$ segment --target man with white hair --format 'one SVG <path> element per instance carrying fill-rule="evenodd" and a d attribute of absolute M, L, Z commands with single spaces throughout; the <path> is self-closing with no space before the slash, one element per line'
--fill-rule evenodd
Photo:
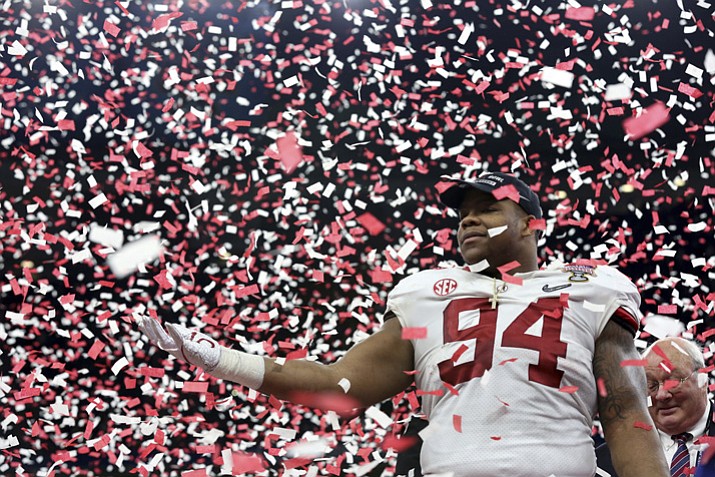
<path fill-rule="evenodd" d="M 715 436 L 715 424 L 713 424 L 713 404 L 708 398 L 708 374 L 704 371 L 705 365 L 701 350 L 695 343 L 679 337 L 668 337 L 655 342 L 642 354 L 647 363 L 645 368 L 649 401 L 649 412 L 657 428 L 666 459 L 670 462 L 671 476 L 677 477 L 690 475 L 697 465 L 701 456 L 698 450 L 698 441 L 704 436 Z M 613 476 L 617 475 L 613 469 L 607 445 L 604 444 L 597 449 L 597 466 Z"/>

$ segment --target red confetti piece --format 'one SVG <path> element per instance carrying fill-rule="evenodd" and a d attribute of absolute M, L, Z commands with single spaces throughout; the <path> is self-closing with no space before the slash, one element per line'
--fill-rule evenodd
<path fill-rule="evenodd" d="M 546 229 L 546 220 L 544 219 L 532 219 L 529 223 L 529 229 L 532 230 L 540 230 L 545 231 Z"/>
<path fill-rule="evenodd" d="M 59 120 L 57 124 L 59 129 L 63 131 L 75 131 L 75 121 L 73 120 L 66 119 L 62 120 Z"/>
<path fill-rule="evenodd" d="M 174 98 L 169 98 L 168 102 L 167 100 L 166 102 L 162 108 L 162 112 L 165 113 L 171 110 L 172 106 L 173 106 L 175 101 Z"/>
<path fill-rule="evenodd" d="M 143 144 L 144 143 L 138 142 L 136 148 L 137 152 L 141 158 L 147 158 L 152 156 L 153 155 L 152 151 Z"/>
<path fill-rule="evenodd" d="M 83 435 L 84 439 L 89 440 L 91 437 L 92 432 L 94 427 L 94 425 L 93 421 L 89 420 L 88 420 L 86 424 L 85 429 Z"/>
<path fill-rule="evenodd" d="M 661 358 L 661 362 L 659 363 L 659 367 L 663 368 L 667 373 L 671 373 L 675 367 L 666 354 L 659 345 L 656 345 L 650 350 Z"/>
<path fill-rule="evenodd" d="M 212 445 L 197 445 L 195 449 L 195 452 L 199 454 L 212 454 L 216 452 L 216 446 Z"/>
<path fill-rule="evenodd" d="M 168 279 L 168 274 L 169 274 L 168 270 L 161 270 L 163 271 L 154 276 L 155 281 L 164 289 L 171 289 L 173 286 L 172 282 Z"/>
<path fill-rule="evenodd" d="M 179 12 L 171 12 L 173 13 L 165 14 L 161 15 L 154 20 L 151 27 L 155 30 L 161 30 L 167 27 L 171 20 L 181 17 L 183 14 Z"/>
<path fill-rule="evenodd" d="M 402 336 L 402 340 L 423 339 L 427 338 L 427 327 L 403 327 L 402 330 Z"/>
<path fill-rule="evenodd" d="M 605 382 L 603 378 L 598 378 L 597 381 L 597 387 L 599 396 L 603 397 L 607 397 L 608 393 L 607 392 L 607 388 Z"/>
<path fill-rule="evenodd" d="M 293 173 L 300 163 L 301 164 L 304 160 L 303 155 L 294 132 L 290 131 L 283 136 L 278 138 L 276 141 L 281 163 L 285 171 L 289 174 Z"/>
<path fill-rule="evenodd" d="M 701 91 L 696 88 L 682 82 L 678 85 L 678 91 L 687 95 L 693 99 L 697 99 L 703 95 Z"/>
<path fill-rule="evenodd" d="M 578 391 L 579 387 L 577 386 L 564 386 L 559 389 L 560 393 L 561 392 L 569 394 L 572 394 Z"/>
<path fill-rule="evenodd" d="M 462 343 L 453 354 L 451 358 L 452 363 L 456 363 L 463 354 L 469 349 L 467 345 L 463 343 Z"/>
<path fill-rule="evenodd" d="M 186 22 L 181 22 L 181 28 L 184 32 L 196 30 L 198 28 L 197 23 L 198 22 L 192 21 L 184 21 Z"/>
<path fill-rule="evenodd" d="M 680 385 L 680 381 L 677 379 L 670 379 L 665 381 L 663 384 L 663 389 L 667 391 L 668 391 L 677 387 Z"/>
<path fill-rule="evenodd" d="M 514 185 L 509 184 L 497 188 L 492 191 L 494 198 L 498 200 L 509 199 L 519 204 L 520 196 L 518 191 Z"/>
<path fill-rule="evenodd" d="M 623 121 L 623 126 L 626 133 L 631 139 L 639 139 L 667 123 L 670 117 L 668 110 L 664 104 L 660 103 L 655 103 L 649 107 L 645 108 L 640 116 L 629 118 Z"/>
<path fill-rule="evenodd" d="M 369 272 L 372 282 L 376 284 L 385 283 L 392 283 L 393 279 L 393 275 L 391 272 L 379 269 L 374 269 Z"/>
<path fill-rule="evenodd" d="M 588 22 L 594 19 L 595 15 L 595 11 L 593 7 L 573 7 L 569 6 L 565 13 L 565 18 L 573 20 L 582 21 L 586 21 Z"/>
<path fill-rule="evenodd" d="M 497 269 L 503 274 L 507 273 L 510 271 L 520 266 L 520 262 L 515 260 L 501 266 Z"/>
<path fill-rule="evenodd" d="M 510 275 L 506 274 L 501 274 L 501 279 L 506 282 L 512 284 L 519 286 L 523 286 L 523 278 Z"/>
<path fill-rule="evenodd" d="M 378 235 L 386 228 L 384 224 L 373 215 L 368 212 L 366 212 L 356 217 L 356 220 L 367 230 L 370 235 L 374 236 Z"/>
<path fill-rule="evenodd" d="M 71 304 L 75 299 L 75 294 L 68 294 L 64 295 L 59 298 L 59 302 L 64 305 Z"/>
<path fill-rule="evenodd" d="M 453 426 L 456 432 L 461 433 L 462 433 L 462 416 L 460 415 L 454 414 L 453 417 Z"/>
<path fill-rule="evenodd" d="M 635 359 L 631 360 L 625 360 L 621 361 L 620 366 L 623 367 L 627 367 L 631 366 L 636 367 L 644 367 L 648 365 L 648 361 L 645 359 Z"/>
<path fill-rule="evenodd" d="M 516 362 L 519 359 L 517 358 L 510 358 L 502 361 L 497 365 L 501 366 L 504 365 L 508 363 Z"/>
<path fill-rule="evenodd" d="M 108 20 L 105 20 L 103 27 L 104 31 L 106 32 L 113 37 L 117 37 L 120 31 L 119 27 Z"/>
<path fill-rule="evenodd" d="M 184 383 L 183 390 L 184 392 L 188 392 L 205 393 L 208 391 L 208 382 L 196 382 L 190 381 Z"/>
<path fill-rule="evenodd" d="M 454 386 L 446 382 L 443 382 L 444 388 L 445 386 L 450 393 L 451 394 L 456 396 L 459 395 L 459 390 Z"/>
<path fill-rule="evenodd" d="M 99 354 L 104 348 L 105 345 L 99 340 L 95 340 L 95 341 L 92 346 L 88 352 L 88 355 L 91 359 L 96 360 L 96 359 Z"/>
<path fill-rule="evenodd" d="M 392 449 L 398 453 L 404 451 L 408 449 L 418 442 L 418 438 L 411 436 L 400 436 L 388 435 L 384 440 L 381 445 L 381 449 Z"/>
<path fill-rule="evenodd" d="M 252 284 L 252 285 L 241 287 L 235 290 L 235 294 L 236 298 L 242 298 L 248 296 L 254 295 L 259 293 L 258 285 Z"/>
<path fill-rule="evenodd" d="M 658 313 L 661 314 L 677 314 L 678 310 L 677 309 L 677 305 L 659 305 L 658 308 Z"/>
<path fill-rule="evenodd" d="M 697 439 L 695 443 L 701 445 L 699 444 L 707 445 L 707 447 L 704 451 L 701 457 L 701 466 L 707 464 L 712 460 L 715 455 L 715 437 L 709 436 L 702 436 Z"/>
<path fill-rule="evenodd" d="M 291 401 L 319 409 L 335 411 L 338 415 L 345 416 L 353 416 L 361 406 L 360 402 L 342 392 L 330 393 L 319 393 L 297 392 L 291 394 Z"/>
<path fill-rule="evenodd" d="M 231 470 L 234 475 L 243 475 L 257 473 L 265 471 L 266 467 L 264 461 L 257 454 L 248 454 L 240 452 L 234 452 L 231 456 L 233 464 Z"/>
<path fill-rule="evenodd" d="M 652 430 L 653 428 L 653 426 L 646 423 L 644 423 L 640 421 L 636 421 L 634 424 L 634 427 L 648 431 Z"/>

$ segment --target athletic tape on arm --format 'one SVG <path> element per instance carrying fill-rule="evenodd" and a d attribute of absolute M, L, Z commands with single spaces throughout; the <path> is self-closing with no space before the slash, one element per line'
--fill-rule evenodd
<path fill-rule="evenodd" d="M 258 390 L 263 383 L 265 371 L 265 363 L 263 357 L 235 350 L 230 349 L 222 347 L 219 361 L 216 367 L 209 373 L 218 378 L 235 382 L 255 390 Z"/>

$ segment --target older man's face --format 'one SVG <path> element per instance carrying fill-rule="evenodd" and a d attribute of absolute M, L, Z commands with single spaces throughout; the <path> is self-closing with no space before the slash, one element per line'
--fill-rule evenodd
<path fill-rule="evenodd" d="M 691 358 L 685 353 L 666 341 L 658 345 L 673 366 L 669 373 L 662 357 L 653 350 L 646 357 L 647 361 L 646 374 L 651 404 L 649 411 L 658 429 L 668 434 L 673 435 L 689 431 L 702 417 L 707 404 L 707 393 L 706 386 L 699 386 L 698 373 L 694 366 Z"/>

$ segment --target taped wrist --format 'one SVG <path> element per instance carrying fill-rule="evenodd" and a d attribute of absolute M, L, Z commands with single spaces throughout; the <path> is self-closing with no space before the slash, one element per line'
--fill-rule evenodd
<path fill-rule="evenodd" d="M 213 370 L 209 371 L 211 375 L 218 378 L 235 382 L 255 390 L 258 390 L 263 383 L 265 368 L 264 358 L 243 352 L 222 347 L 218 364 Z"/>

